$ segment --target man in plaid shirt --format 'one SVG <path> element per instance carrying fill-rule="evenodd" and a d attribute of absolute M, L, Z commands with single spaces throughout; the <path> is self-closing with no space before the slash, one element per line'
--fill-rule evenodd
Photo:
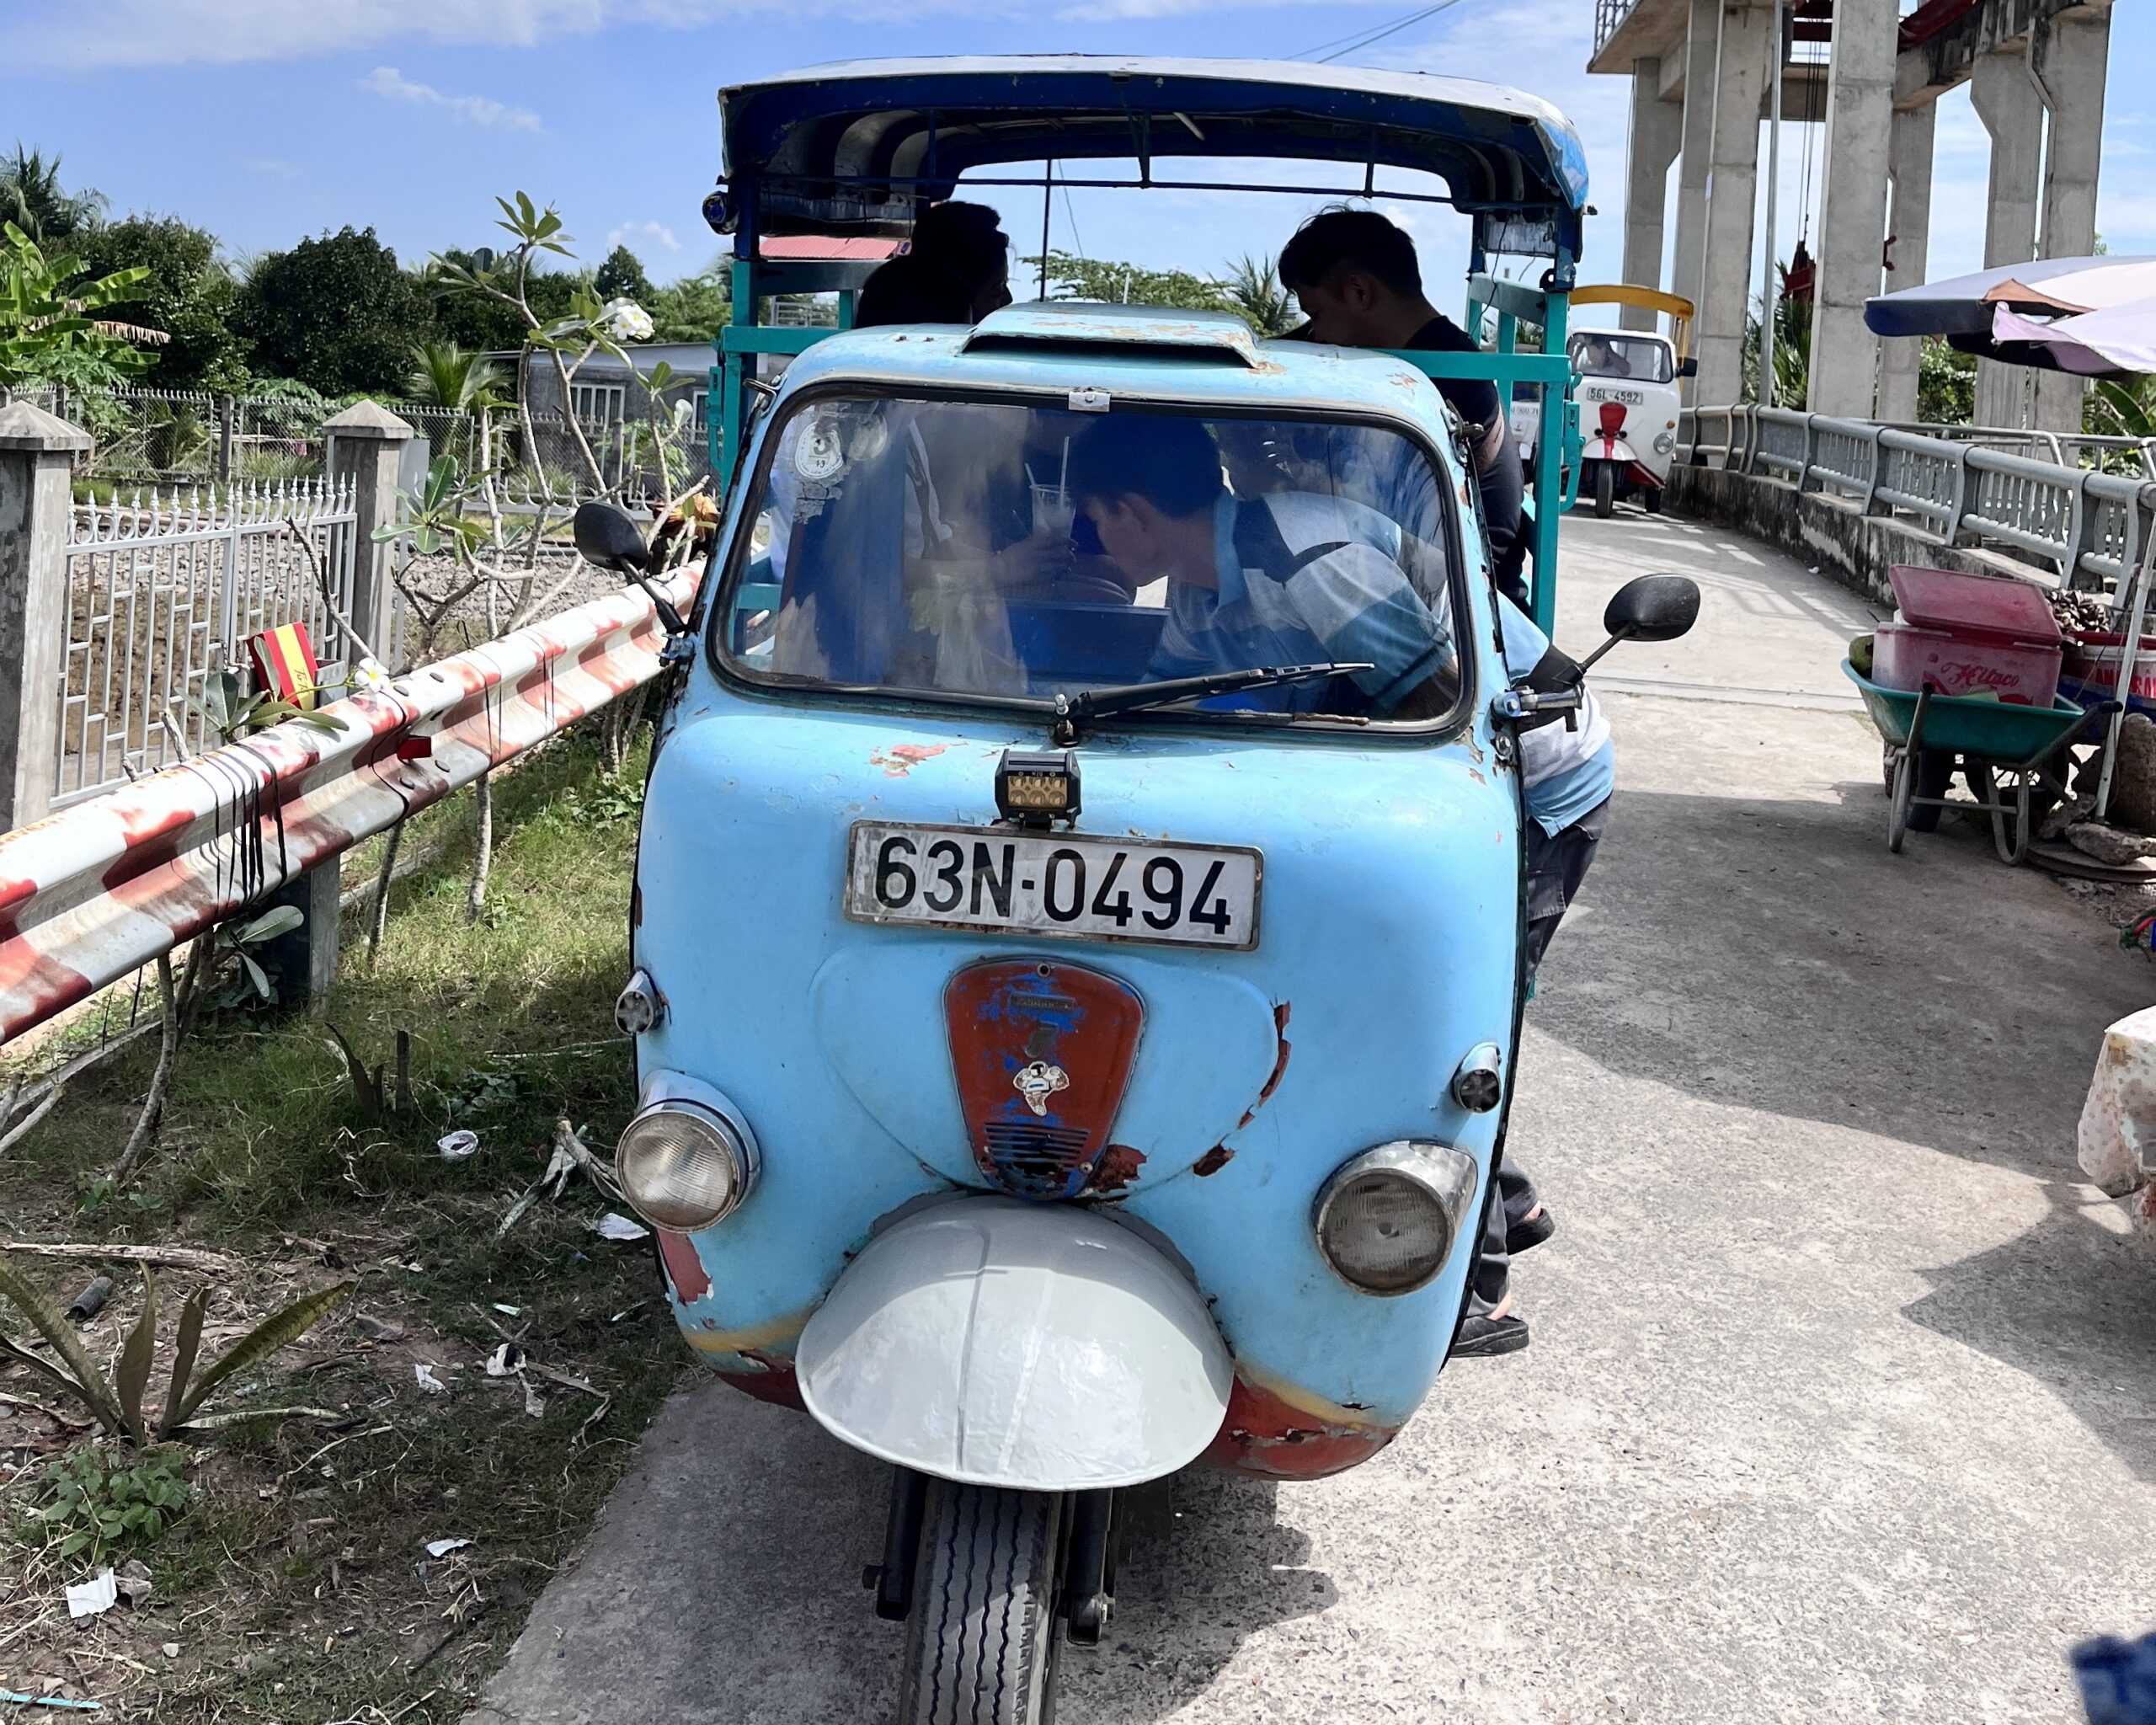
<path fill-rule="evenodd" d="M 1348 712 L 1399 718 L 1431 718 L 1449 709 L 1458 693 L 1457 655 L 1448 629 L 1443 571 L 1434 573 L 1426 596 L 1401 567 L 1401 529 L 1368 505 L 1324 493 L 1276 491 L 1239 499 L 1223 483 L 1220 451 L 1206 425 L 1194 419 L 1164 416 L 1097 422 L 1073 442 L 1068 485 L 1111 558 L 1135 585 L 1167 579 L 1167 619 L 1149 675 L 1161 679 L 1228 670 L 1334 662 L 1369 665 L 1351 676 L 1360 700 L 1323 680 L 1267 686 L 1217 698 L 1219 705 L 1267 710 Z"/>

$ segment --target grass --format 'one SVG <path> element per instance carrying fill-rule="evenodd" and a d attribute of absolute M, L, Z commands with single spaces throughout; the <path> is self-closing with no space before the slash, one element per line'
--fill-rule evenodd
<path fill-rule="evenodd" d="M 544 1168 L 556 1119 L 568 1119 L 603 1155 L 632 1106 L 631 1057 L 611 1012 L 627 968 L 627 919 L 641 760 L 609 782 L 590 738 L 573 734 L 496 787 L 497 851 L 488 911 L 476 927 L 464 918 L 469 798 L 428 812 L 404 843 L 435 847 L 429 866 L 394 887 L 387 937 L 371 970 L 356 945 L 365 916 L 347 917 L 344 961 L 326 1013 L 369 1062 L 392 1062 L 396 1031 L 411 1034 L 413 1109 L 371 1124 L 323 1027 L 302 1013 L 215 1013 L 189 1038 L 157 1153 L 130 1195 L 97 1184 L 131 1124 L 153 1051 L 141 1044 L 88 1078 L 0 1167 L 0 1212 L 24 1238 L 182 1242 L 228 1252 L 248 1268 L 218 1298 L 231 1331 L 301 1292 L 345 1275 L 359 1283 L 346 1306 L 243 1391 L 254 1406 L 307 1404 L 339 1417 L 244 1425 L 195 1450 L 188 1509 L 148 1558 L 157 1590 L 147 1608 L 120 1608 L 88 1627 L 50 1621 L 8 1642 L 71 1580 L 49 1553 L 0 1533 L 0 1665 L 24 1680 L 66 1678 L 79 1696 L 147 1707 L 160 1721 L 234 1719 L 451 1721 L 516 1632 L 526 1605 L 578 1541 L 683 1362 L 648 1249 L 600 1242 L 590 1226 L 609 1201 L 579 1178 L 498 1240 L 505 1208 Z M 13 1453 L 29 1464 L 0 1498 L 0 1525 L 36 1491 L 35 1469 L 67 1440 L 30 1412 L 0 1419 L 0 1477 Z M 535 1376 L 545 1411 L 531 1418 L 517 1378 L 488 1379 L 483 1363 L 505 1337 L 597 1396 Z M 115 1264 L 119 1292 L 85 1337 L 106 1358 L 139 1308 L 140 1277 Z M 96 1267 L 42 1262 L 44 1284 L 64 1301 Z M 435 1141 L 457 1126 L 479 1135 L 478 1155 L 447 1162 Z M 427 1559 L 424 1542 L 456 1536 L 473 1544 L 443 1559 Z M 173 1313 L 192 1278 L 166 1275 L 160 1305 Z M 436 1396 L 414 1381 L 422 1360 L 450 1387 Z"/>

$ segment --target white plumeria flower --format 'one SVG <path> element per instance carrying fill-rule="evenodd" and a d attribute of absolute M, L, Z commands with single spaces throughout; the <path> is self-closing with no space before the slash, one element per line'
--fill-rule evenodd
<path fill-rule="evenodd" d="M 647 341 L 654 333 L 654 325 L 648 313 L 632 299 L 622 297 L 609 302 L 602 309 L 599 321 L 606 332 L 616 341 Z"/>
<path fill-rule="evenodd" d="M 355 689 L 378 690 L 387 686 L 391 680 L 386 667 L 373 657 L 362 657 L 350 673 L 350 682 Z"/>

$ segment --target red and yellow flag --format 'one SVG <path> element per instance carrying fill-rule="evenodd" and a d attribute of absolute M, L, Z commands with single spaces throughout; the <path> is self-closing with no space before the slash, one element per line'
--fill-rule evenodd
<path fill-rule="evenodd" d="M 317 702 L 318 665 L 305 625 L 296 622 L 277 626 L 248 638 L 248 646 L 259 684 L 266 692 L 303 710 L 312 710 Z"/>

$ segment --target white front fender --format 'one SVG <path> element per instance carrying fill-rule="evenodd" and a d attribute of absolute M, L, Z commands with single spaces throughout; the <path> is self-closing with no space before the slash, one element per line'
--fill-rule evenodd
<path fill-rule="evenodd" d="M 803 1402 L 818 1422 L 851 1447 L 927 1474 L 961 1482 L 1049 1491 L 1109 1488 L 1159 1478 L 1193 1461 L 1219 1431 L 1228 1406 L 1232 1362 L 1201 1295 L 1178 1268 L 1135 1232 L 1087 1209 L 985 1197 L 954 1200 L 905 1217 L 875 1237 L 841 1276 L 801 1335 L 796 1359 Z"/>

